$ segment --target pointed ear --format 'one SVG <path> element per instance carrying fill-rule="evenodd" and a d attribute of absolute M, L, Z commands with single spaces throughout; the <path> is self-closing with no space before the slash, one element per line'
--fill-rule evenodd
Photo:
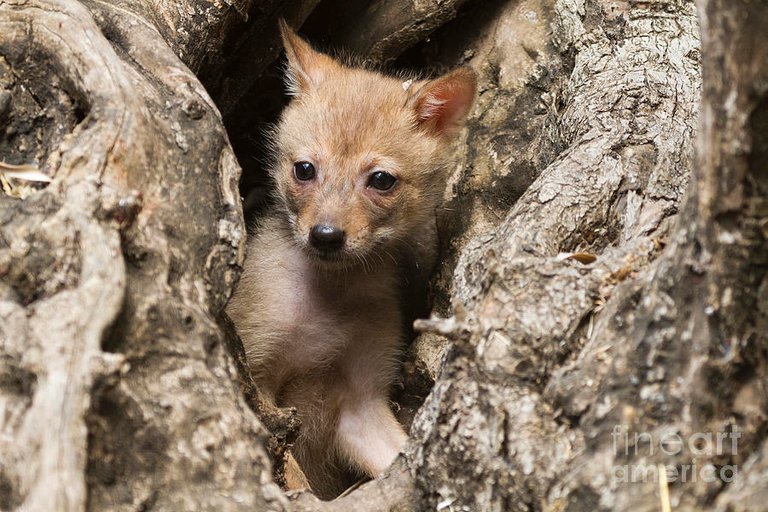
<path fill-rule="evenodd" d="M 468 68 L 459 68 L 436 79 L 428 81 L 416 90 L 412 99 L 412 104 L 416 114 L 418 125 L 430 131 L 442 135 L 452 135 L 463 122 L 472 106 L 476 94 L 477 82 L 475 72 Z"/>
<path fill-rule="evenodd" d="M 281 18 L 279 24 L 281 35 L 288 61 L 286 80 L 290 94 L 297 95 L 322 82 L 329 72 L 336 64 L 332 58 L 316 51 L 303 39 Z"/>

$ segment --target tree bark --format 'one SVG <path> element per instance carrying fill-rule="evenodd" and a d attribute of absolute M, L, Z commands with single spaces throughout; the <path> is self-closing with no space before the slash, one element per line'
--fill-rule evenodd
<path fill-rule="evenodd" d="M 767 496 L 762 480 L 768 473 L 766 371 L 768 360 L 768 193 L 768 8 L 762 0 L 650 0 L 518 0 L 483 2 L 257 2 L 107 3 L 88 0 L 5 0 L 0 12 L 0 170 L 26 165 L 53 178 L 48 186 L 11 182 L 14 197 L 0 194 L 0 509 L 5 510 L 665 510 L 762 510 Z M 237 279 L 246 233 L 238 191 L 239 166 L 218 111 L 224 112 L 233 139 L 256 137 L 247 127 L 276 113 L 280 91 L 268 86 L 278 52 L 274 22 L 282 15 L 318 37 L 376 61 L 419 67 L 472 66 L 480 76 L 479 99 L 454 153 L 456 162 L 438 221 L 442 239 L 441 265 L 432 283 L 436 317 L 416 324 L 422 332 L 409 349 L 399 401 L 413 421 L 408 449 L 386 475 L 327 503 L 306 492 L 285 495 L 274 482 L 269 454 L 281 451 L 296 433 L 289 414 L 264 409 L 239 357 L 239 346 L 220 314 Z M 716 478 L 682 481 L 659 467 L 711 467 Z M 714 450 L 687 441 L 718 433 L 731 436 Z M 620 478 L 624 468 L 655 468 L 657 479 Z M 661 449 L 659 439 L 674 435 L 684 441 L 674 454 Z M 736 466 L 732 482 L 721 471 Z M 241 162 L 252 153 L 238 145 Z"/>
<path fill-rule="evenodd" d="M 3 145 L 3 160 L 35 164 L 54 179 L 48 187 L 23 200 L 4 201 L 2 219 L 2 411 L 0 502 L 4 510 L 112 510 L 213 508 L 223 510 L 266 509 L 272 501 L 286 501 L 271 480 L 264 431 L 242 398 L 216 320 L 237 277 L 244 235 L 237 185 L 239 169 L 214 105 L 192 73 L 173 53 L 149 15 L 148 3 L 112 4 L 33 0 L 0 4 L 0 51 L 5 89 L 11 96 L 6 125 L 22 143 Z"/>

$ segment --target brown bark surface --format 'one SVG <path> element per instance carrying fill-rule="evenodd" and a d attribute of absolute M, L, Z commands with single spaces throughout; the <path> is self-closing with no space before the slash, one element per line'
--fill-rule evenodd
<path fill-rule="evenodd" d="M 0 4 L 0 58 L 4 90 L 9 96 L 1 160 L 14 164 L 32 163 L 54 179 L 48 187 L 22 200 L 3 199 L 0 259 L 3 278 L 1 386 L 3 403 L 0 476 L 0 508 L 30 510 L 263 509 L 273 500 L 284 501 L 270 477 L 263 428 L 245 404 L 216 320 L 236 279 L 244 233 L 237 186 L 239 170 L 215 106 L 192 73 L 170 50 L 156 27 L 139 14 L 146 5 L 87 4 L 64 0 L 51 2 L 26 1 Z"/>
<path fill-rule="evenodd" d="M 665 510 L 763 511 L 768 467 L 766 367 L 768 355 L 768 87 L 768 8 L 763 0 L 651 0 L 370 1 L 108 2 L 65 0 L 0 0 L 0 273 L 0 510 Z M 265 204 L 260 126 L 275 119 L 282 103 L 275 20 L 283 16 L 324 47 L 335 46 L 381 65 L 439 71 L 463 63 L 480 74 L 479 99 L 455 151 L 456 163 L 438 219 L 442 259 L 431 286 L 435 317 L 419 322 L 397 398 L 404 420 L 413 419 L 409 448 L 388 474 L 331 502 L 320 502 L 307 492 L 287 496 L 277 486 L 270 457 L 288 445 L 297 428 L 289 412 L 265 410 L 243 367 L 240 346 L 220 314 L 237 279 L 246 233 L 238 187 L 249 198 L 249 217 Z M 622 470 L 691 466 L 714 468 L 712 481 L 619 477 Z M 714 450 L 689 443 L 697 434 L 737 434 Z M 674 434 L 685 442 L 674 454 L 660 450 L 659 439 Z M 53 180 L 34 184 L 12 176 L 38 170 Z M 735 479 L 722 477 L 726 466 L 736 466 Z"/>

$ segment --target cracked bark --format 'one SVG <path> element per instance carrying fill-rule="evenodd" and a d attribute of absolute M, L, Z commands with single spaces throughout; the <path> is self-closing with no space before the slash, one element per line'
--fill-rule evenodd
<path fill-rule="evenodd" d="M 768 8 L 759 0 L 701 0 L 696 11 L 691 1 L 521 0 L 484 2 L 398 2 L 406 17 L 377 16 L 386 6 L 375 0 L 353 8 L 345 1 L 184 3 L 8 0 L 0 4 L 0 161 L 36 165 L 54 181 L 24 199 L 0 198 L 0 510 L 659 510 L 659 483 L 617 483 L 615 469 L 627 465 L 738 465 L 737 479 L 668 483 L 674 510 L 761 510 L 765 501 L 768 298 L 766 235 L 768 84 Z M 423 331 L 411 347 L 401 401 L 410 395 L 414 417 L 408 450 L 388 474 L 332 502 L 322 503 L 306 492 L 288 497 L 273 482 L 269 452 L 281 449 L 295 433 L 289 418 L 261 408 L 220 314 L 237 277 L 245 232 L 238 191 L 239 166 L 210 93 L 224 112 L 233 138 L 255 136 L 244 128 L 278 110 L 279 93 L 265 86 L 278 52 L 269 31 L 280 14 L 306 24 L 308 34 L 379 61 L 439 69 L 462 63 L 474 67 L 481 78 L 479 100 L 455 153 L 457 163 L 438 222 L 443 240 L 441 264 L 433 284 L 436 318 L 419 323 Z M 739 445 L 703 455 L 690 445 L 671 456 L 643 445 L 616 448 L 614 427 L 629 435 L 740 432 Z M 238 147 L 242 163 L 251 154 Z"/>

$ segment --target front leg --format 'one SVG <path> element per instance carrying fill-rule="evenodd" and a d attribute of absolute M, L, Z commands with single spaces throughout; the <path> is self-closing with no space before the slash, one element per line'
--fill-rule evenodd
<path fill-rule="evenodd" d="M 388 399 L 383 396 L 372 396 L 368 397 L 358 397 L 353 401 L 346 401 L 341 405 L 336 435 L 338 448 L 342 456 L 353 466 L 373 477 L 380 475 L 393 461 L 404 446 L 407 439 L 407 435 L 388 407 Z"/>

